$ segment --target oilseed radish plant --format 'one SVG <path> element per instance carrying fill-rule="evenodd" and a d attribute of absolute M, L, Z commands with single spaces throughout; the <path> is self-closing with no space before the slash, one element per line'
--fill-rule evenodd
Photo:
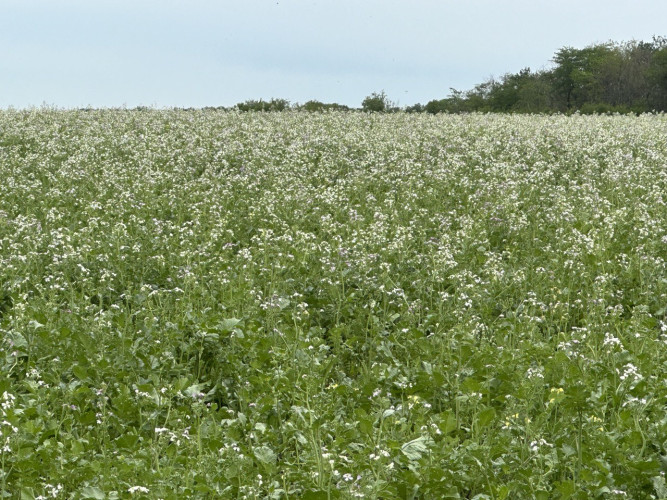
<path fill-rule="evenodd" d="M 600 116 L 415 115 L 330 112 L 241 113 L 210 110 L 65 110 L 41 109 L 0 111 L 0 490 L 6 498 L 271 498 L 275 499 L 420 498 L 667 498 L 667 120 L 664 115 Z"/>

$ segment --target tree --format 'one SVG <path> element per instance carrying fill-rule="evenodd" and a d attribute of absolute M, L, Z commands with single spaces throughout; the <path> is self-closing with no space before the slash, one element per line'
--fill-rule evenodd
<path fill-rule="evenodd" d="M 496 84 L 495 80 L 492 78 L 485 82 L 478 84 L 471 90 L 466 93 L 465 105 L 463 111 L 475 112 L 490 111 L 489 106 L 489 97 Z"/>
<path fill-rule="evenodd" d="M 300 109 L 312 112 L 321 112 L 329 110 L 348 111 L 350 108 L 347 106 L 336 103 L 325 103 L 315 100 L 311 100 L 298 107 Z"/>
<path fill-rule="evenodd" d="M 516 74 L 507 74 L 502 77 L 500 82 L 491 81 L 487 98 L 491 111 L 510 112 L 531 112 L 531 113 L 548 111 L 550 104 L 549 100 L 550 86 L 543 73 L 533 73 L 529 68 L 525 68 Z"/>
<path fill-rule="evenodd" d="M 288 100 L 282 99 L 275 99 L 275 98 L 268 101 L 264 101 L 261 99 L 258 101 L 250 100 L 237 104 L 237 108 L 241 111 L 282 111 L 289 108 L 290 105 Z"/>
<path fill-rule="evenodd" d="M 405 107 L 405 112 L 410 113 L 421 113 L 425 111 L 425 106 L 420 103 L 416 103 L 416 104 L 409 106 Z"/>
<path fill-rule="evenodd" d="M 310 100 L 301 106 L 301 109 L 312 112 L 320 112 L 324 110 L 325 108 L 325 104 L 319 101 L 314 100 Z"/>
<path fill-rule="evenodd" d="M 573 108 L 574 102 L 575 92 L 580 82 L 583 63 L 582 51 L 571 47 L 563 47 L 557 51 L 553 59 L 556 67 L 552 72 L 552 84 L 555 95 L 561 100 L 560 108 L 569 109 Z"/>
<path fill-rule="evenodd" d="M 380 92 L 381 93 L 374 92 L 369 96 L 366 97 L 362 102 L 362 110 L 368 112 L 384 112 L 388 111 L 392 108 L 392 104 L 389 100 L 384 91 Z"/>
<path fill-rule="evenodd" d="M 628 66 L 627 52 L 617 45 L 607 43 L 587 47 L 583 49 L 576 49 L 569 47 L 565 47 L 559 50 L 553 60 L 557 65 L 552 72 L 554 91 L 561 109 L 577 109 L 586 104 L 630 105 L 632 101 L 630 87 L 637 88 L 637 82 L 630 83 L 630 77 L 634 77 L 623 69 Z"/>
<path fill-rule="evenodd" d="M 451 108 L 450 103 L 451 99 L 443 99 L 439 100 L 432 100 L 427 103 L 425 107 L 425 112 L 432 114 L 438 114 L 438 113 L 450 111 Z"/>
<path fill-rule="evenodd" d="M 660 110 L 667 110 L 667 46 L 663 46 L 655 50 L 649 67 L 647 71 L 647 77 L 651 86 L 649 98 L 649 103 L 653 109 Z"/>

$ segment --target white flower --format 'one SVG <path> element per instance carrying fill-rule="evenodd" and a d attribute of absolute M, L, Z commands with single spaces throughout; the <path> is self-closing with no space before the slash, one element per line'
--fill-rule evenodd
<path fill-rule="evenodd" d="M 128 492 L 132 494 L 139 492 L 142 493 L 149 493 L 150 490 L 148 488 L 141 486 L 133 486 L 128 489 Z"/>
<path fill-rule="evenodd" d="M 634 381 L 638 381 L 643 379 L 643 376 L 639 372 L 637 367 L 631 363 L 627 363 L 623 368 L 623 372 L 620 375 L 620 379 L 625 380 L 629 378 Z M 618 369 L 617 371 L 619 374 L 620 372 Z"/>
<path fill-rule="evenodd" d="M 603 344 L 605 346 L 610 346 L 621 345 L 621 341 L 617 338 L 612 335 L 608 332 L 605 333 L 605 338 Z"/>

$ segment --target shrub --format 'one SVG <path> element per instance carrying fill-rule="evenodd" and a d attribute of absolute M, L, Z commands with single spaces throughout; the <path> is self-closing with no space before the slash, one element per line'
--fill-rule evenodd
<path fill-rule="evenodd" d="M 375 92 L 365 98 L 362 102 L 362 110 L 368 112 L 385 112 L 389 110 L 392 106 L 389 100 L 384 91 L 379 93 Z"/>
<path fill-rule="evenodd" d="M 248 100 L 242 103 L 237 104 L 236 106 L 239 110 L 244 112 L 253 111 L 282 111 L 290 107 L 289 101 L 282 99 L 272 99 L 269 101 L 263 101 L 261 98 L 259 101 L 253 100 Z"/>

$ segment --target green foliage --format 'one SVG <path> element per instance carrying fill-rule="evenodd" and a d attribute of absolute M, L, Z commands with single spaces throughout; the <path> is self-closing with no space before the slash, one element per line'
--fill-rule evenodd
<path fill-rule="evenodd" d="M 369 112 L 395 112 L 399 109 L 391 102 L 383 90 L 381 93 L 374 92 L 370 95 L 364 98 L 362 102 L 362 111 Z"/>
<path fill-rule="evenodd" d="M 508 74 L 503 77 L 500 82 L 493 82 L 486 98 L 492 111 L 536 113 L 549 111 L 550 103 L 549 95 L 551 90 L 549 85 L 547 73 L 532 73 L 528 67 L 515 74 Z"/>
<path fill-rule="evenodd" d="M 448 97 L 429 101 L 426 105 L 417 104 L 403 108 L 406 113 L 427 113 L 431 114 L 485 112 L 520 113 L 571 113 L 579 112 L 584 114 L 635 113 L 667 111 L 667 39 L 655 36 L 651 42 L 603 43 L 582 48 L 564 47 L 557 50 L 552 60 L 554 65 L 551 69 L 534 72 L 527 67 L 514 74 L 509 72 L 498 79 L 491 78 L 466 91 L 451 89 Z M 361 104 L 361 111 L 381 113 L 401 111 L 382 90 L 366 96 Z M 237 104 L 236 109 L 243 111 L 284 111 L 292 107 L 286 99 L 274 99 L 264 101 L 260 99 Z M 312 100 L 293 108 L 310 112 L 349 111 L 348 106 Z M 149 111 L 150 108 L 140 107 L 137 111 Z"/>
<path fill-rule="evenodd" d="M 289 102 L 284 99 L 275 99 L 275 98 L 268 101 L 264 101 L 260 99 L 260 101 L 250 100 L 237 104 L 237 109 L 243 112 L 253 111 L 257 112 L 259 111 L 268 112 L 283 111 L 289 108 L 290 106 Z"/>
<path fill-rule="evenodd" d="M 9 498 L 645 498 L 666 496 L 667 288 L 665 186 L 665 116 L 500 115 L 321 113 L 315 112 L 249 113 L 215 110 L 55 110 L 0 111 L 0 495 Z M 474 90 L 484 107 L 492 100 L 512 111 L 524 108 L 523 88 L 536 83 L 528 70 Z M 465 109 L 467 95 L 454 93 L 442 110 Z"/>
<path fill-rule="evenodd" d="M 612 112 L 635 113 L 658 111 L 667 111 L 667 44 L 663 38 L 654 38 L 652 42 L 605 43 L 582 48 L 562 47 L 553 57 L 554 68 L 532 73 L 528 67 L 515 74 L 507 74 L 498 80 L 490 79 L 465 92 L 452 89 L 450 97 L 431 101 L 423 109 L 430 114 L 445 112 L 455 113 L 466 112 L 547 113 L 559 112 L 606 113 Z"/>
<path fill-rule="evenodd" d="M 297 108 L 302 110 L 312 112 L 337 111 L 347 111 L 351 109 L 347 106 L 336 103 L 324 103 L 314 100 L 310 100 Z"/>
<path fill-rule="evenodd" d="M 419 103 L 409 106 L 405 107 L 405 112 L 410 113 L 420 113 L 425 111 L 425 106 Z"/>
<path fill-rule="evenodd" d="M 652 107 L 657 110 L 667 110 L 667 41 L 663 40 L 659 47 L 654 53 L 647 70 L 647 76 L 649 81 L 652 86 L 652 90 L 650 94 L 649 102 Z"/>
<path fill-rule="evenodd" d="M 456 101 L 453 99 L 442 99 L 440 100 L 432 100 L 427 103 L 424 109 L 427 113 L 434 114 L 453 111 L 453 112 L 462 111 L 456 108 Z"/>
<path fill-rule="evenodd" d="M 13 305 L 13 299 L 11 295 L 8 291 L 4 291 L 0 288 L 0 320 L 4 314 L 10 311 Z"/>

